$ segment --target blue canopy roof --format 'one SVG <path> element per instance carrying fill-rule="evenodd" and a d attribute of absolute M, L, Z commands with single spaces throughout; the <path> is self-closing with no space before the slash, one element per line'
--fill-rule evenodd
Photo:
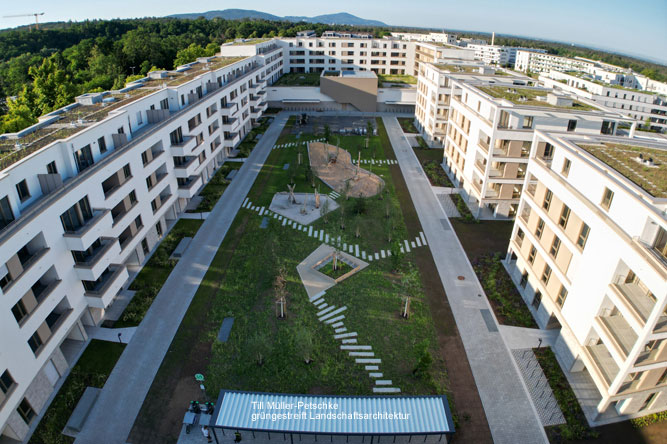
<path fill-rule="evenodd" d="M 351 435 L 388 435 L 449 434 L 455 431 L 446 396 L 384 396 L 362 397 L 306 395 L 227 391 L 223 390 L 220 394 L 212 426 L 231 429 L 292 433 L 336 434 Z"/>

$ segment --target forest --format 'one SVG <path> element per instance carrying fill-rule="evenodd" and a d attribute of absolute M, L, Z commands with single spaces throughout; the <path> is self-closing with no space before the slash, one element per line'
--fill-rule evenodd
<path fill-rule="evenodd" d="M 299 30 L 314 29 L 318 35 L 329 29 L 373 33 L 377 38 L 389 34 L 391 28 L 359 27 L 279 21 L 249 20 L 145 18 L 140 19 L 96 20 L 92 21 L 42 24 L 38 30 L 25 27 L 0 31 L 0 134 L 18 131 L 36 122 L 38 117 L 72 102 L 78 94 L 121 88 L 129 81 L 145 76 L 150 69 L 172 69 L 176 66 L 193 61 L 198 57 L 215 54 L 222 42 L 240 38 L 284 36 L 293 38 Z M 498 44 L 539 47 L 559 55 L 588 57 L 631 68 L 657 80 L 667 80 L 667 67 L 631 58 L 589 49 L 542 41 L 500 37 L 495 38 Z"/>

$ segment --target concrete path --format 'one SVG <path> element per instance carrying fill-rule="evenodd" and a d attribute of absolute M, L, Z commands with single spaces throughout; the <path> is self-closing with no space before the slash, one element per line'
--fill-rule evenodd
<path fill-rule="evenodd" d="M 116 328 L 90 327 L 86 327 L 86 331 L 90 339 L 95 339 L 113 342 L 119 342 L 119 333 L 120 335 L 120 342 L 127 344 L 131 341 L 137 328 L 138 327 Z"/>
<path fill-rule="evenodd" d="M 501 335 L 510 349 L 520 349 L 537 348 L 540 344 L 540 339 L 542 339 L 541 347 L 554 346 L 559 332 L 558 330 L 546 330 L 499 325 L 499 327 Z"/>
<path fill-rule="evenodd" d="M 125 444 L 144 400 L 174 336 L 212 260 L 278 137 L 288 117 L 285 112 L 276 116 L 273 122 L 260 140 L 193 239 L 189 247 L 168 278 L 109 377 L 97 402 L 75 442 L 79 444 Z"/>
<path fill-rule="evenodd" d="M 429 244 L 459 330 L 494 440 L 495 444 L 534 443 L 547 443 L 548 439 L 515 362 L 498 329 L 497 321 L 463 249 L 448 219 L 444 213 L 413 151 L 406 140 L 396 118 L 384 116 L 383 120 L 425 234 Z M 465 280 L 458 280 L 459 275 Z"/>

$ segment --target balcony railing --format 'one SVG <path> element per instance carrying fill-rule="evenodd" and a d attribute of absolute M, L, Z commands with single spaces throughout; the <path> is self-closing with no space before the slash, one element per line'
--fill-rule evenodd
<path fill-rule="evenodd" d="M 622 316 L 618 315 L 612 316 L 597 317 L 601 325 L 602 329 L 607 335 L 612 342 L 612 346 L 616 348 L 623 360 L 625 361 L 637 340 L 637 335 L 632 328 Z"/>
<path fill-rule="evenodd" d="M 606 385 L 607 390 L 618 373 L 619 368 L 604 343 L 595 345 L 584 347 L 594 367 L 593 369 L 601 378 Z"/>

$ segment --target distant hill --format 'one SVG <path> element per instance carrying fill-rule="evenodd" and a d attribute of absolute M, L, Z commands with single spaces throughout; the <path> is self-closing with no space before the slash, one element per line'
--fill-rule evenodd
<path fill-rule="evenodd" d="M 236 9 L 221 10 L 198 13 L 176 14 L 167 17 L 186 19 L 195 19 L 201 17 L 208 19 L 219 18 L 230 20 L 251 19 L 260 19 L 265 20 L 298 22 L 319 23 L 341 25 L 370 26 L 382 27 L 389 26 L 381 21 L 364 19 L 345 12 L 321 15 L 312 17 L 302 16 L 288 16 L 282 17 L 254 10 Z"/>

